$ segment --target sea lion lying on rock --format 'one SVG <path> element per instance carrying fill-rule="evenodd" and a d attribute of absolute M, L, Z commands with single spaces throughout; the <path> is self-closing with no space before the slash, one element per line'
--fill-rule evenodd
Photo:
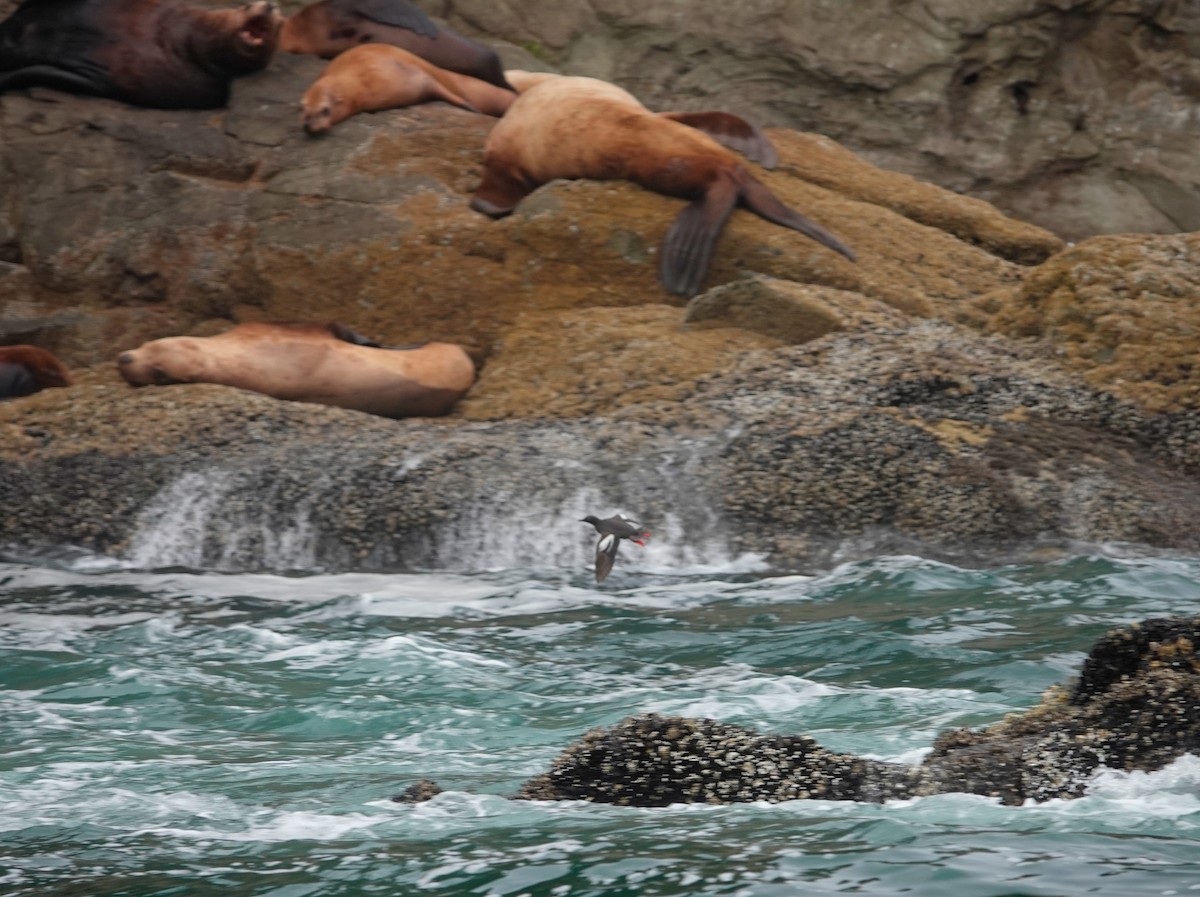
<path fill-rule="evenodd" d="M 435 23 L 417 6 L 405 0 L 320 0 L 305 7 L 283 23 L 280 48 L 287 52 L 332 58 L 357 45 L 368 43 L 383 43 L 402 48 L 444 69 L 477 78 L 505 89 L 510 89 L 499 56 L 493 49 Z"/>
<path fill-rule="evenodd" d="M 236 9 L 216 9 L 179 0 L 26 0 L 0 27 L 0 91 L 21 87 L 42 86 L 112 98 L 136 105 L 157 108 L 211 108 L 226 104 L 231 79 L 263 69 L 275 51 L 281 19 L 273 3 L 259 0 Z"/>
<path fill-rule="evenodd" d="M 805 735 L 761 735 L 750 729 L 706 719 L 643 715 L 590 731 L 556 758 L 548 772 L 528 780 L 514 797 L 535 800 L 571 799 L 644 807 L 681 803 L 773 802 L 809 798 L 879 802 L 947 792 L 967 792 L 990 796 L 1010 805 L 1083 795 L 1097 769 L 1153 771 L 1200 747 L 1200 617 L 1152 619 L 1111 631 L 1094 645 L 1079 676 L 1067 689 L 1052 689 L 1038 707 L 981 730 L 954 730 L 941 734 L 928 758 L 915 767 L 830 752 Z M 441 789 L 424 780 L 393 799 L 406 802 L 428 799 Z"/>
<path fill-rule="evenodd" d="M 625 179 L 658 193 L 690 200 L 669 229 L 661 252 L 660 279 L 668 291 L 688 297 L 698 292 L 709 267 L 714 248 L 730 214 L 738 204 L 776 224 L 797 230 L 852 260 L 855 254 L 828 231 L 782 203 L 766 186 L 751 175 L 724 143 L 739 143 L 734 121 L 744 125 L 743 134 L 756 131 L 747 122 L 726 113 L 652 113 L 624 89 L 593 78 L 542 76 L 527 84 L 486 141 L 483 178 L 471 202 L 472 209 L 496 218 L 508 215 L 527 194 L 553 179 Z M 762 142 L 751 138 L 740 144 L 757 156 Z"/>
<path fill-rule="evenodd" d="M 26 396 L 48 388 L 69 386 L 71 382 L 66 370 L 52 353 L 44 349 L 28 345 L 0 346 L 0 400 Z"/>
<path fill-rule="evenodd" d="M 385 44 L 365 44 L 348 50 L 334 58 L 305 94 L 302 101 L 304 127 L 310 133 L 322 132 L 357 112 L 393 109 L 430 101 L 441 100 L 472 111 L 494 116 L 502 116 L 516 97 L 515 93 L 478 79 L 442 69 L 403 49 Z"/>
<path fill-rule="evenodd" d="M 769 138 L 759 126 L 739 116 L 722 111 L 710 110 L 697 112 L 686 112 L 674 111 L 652 113 L 661 118 L 676 121 L 703 132 L 722 145 L 740 153 L 750 160 L 767 169 L 775 169 L 778 164 L 778 154 Z M 514 91 L 521 94 L 544 82 L 571 77 L 558 73 L 509 69 L 506 76 Z M 627 98 L 632 96 L 617 87 Z"/>
<path fill-rule="evenodd" d="M 133 386 L 162 385 L 185 383 L 214 383 L 250 390 L 281 399 L 332 405 L 393 418 L 447 415 L 475 381 L 475 366 L 465 351 L 457 345 L 433 342 L 411 347 L 384 347 L 336 324 L 282 323 L 245 323 L 212 337 L 177 337 L 155 340 L 120 355 L 117 366 L 122 377 Z"/>

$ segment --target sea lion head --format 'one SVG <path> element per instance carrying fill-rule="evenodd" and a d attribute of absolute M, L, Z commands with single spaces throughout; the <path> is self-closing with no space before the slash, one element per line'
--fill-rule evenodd
<path fill-rule="evenodd" d="M 236 36 L 236 45 L 243 56 L 259 66 L 264 65 L 276 50 L 283 18 L 275 4 L 269 0 L 257 0 L 240 8 L 243 19 Z"/>
<path fill-rule="evenodd" d="M 205 11 L 201 42 L 206 46 L 197 54 L 204 60 L 203 67 L 232 76 L 248 74 L 265 67 L 277 49 L 283 18 L 276 6 L 269 0 L 256 0 L 236 9 L 214 9 Z"/>
<path fill-rule="evenodd" d="M 184 337 L 174 337 L 148 342 L 136 349 L 122 352 L 117 360 L 118 373 L 132 386 L 165 385 L 196 381 L 204 367 L 203 350 L 196 339 Z"/>
<path fill-rule="evenodd" d="M 348 116 L 349 112 L 345 99 L 335 87 L 319 80 L 306 91 L 302 101 L 302 123 L 307 133 L 314 134 L 326 131 L 334 124 Z"/>

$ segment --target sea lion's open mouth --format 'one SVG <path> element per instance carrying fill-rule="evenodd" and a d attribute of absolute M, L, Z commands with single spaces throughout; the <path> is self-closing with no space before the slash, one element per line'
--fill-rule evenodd
<path fill-rule="evenodd" d="M 257 2 L 244 8 L 249 15 L 239 32 L 239 39 L 249 47 L 261 47 L 273 38 L 278 27 L 282 20 L 274 4 L 269 2 Z"/>
<path fill-rule="evenodd" d="M 243 43 L 252 47 L 262 46 L 273 35 L 273 23 L 269 17 L 262 17 L 250 21 L 239 31 L 239 36 Z"/>

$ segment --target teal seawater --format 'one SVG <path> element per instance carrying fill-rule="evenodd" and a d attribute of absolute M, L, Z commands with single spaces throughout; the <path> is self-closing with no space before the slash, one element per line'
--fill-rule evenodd
<path fill-rule="evenodd" d="M 915 761 L 945 727 L 984 724 L 1036 703 L 1042 690 L 1073 675 L 1090 644 L 1111 626 L 1150 616 L 1200 613 L 1200 559 L 1083 556 L 1052 563 L 971 571 L 912 557 L 883 557 L 813 577 L 649 576 L 617 572 L 603 590 L 560 570 L 447 575 L 227 575 L 183 570 L 133 571 L 111 564 L 0 564 L 0 895 L 253 895 L 263 897 L 441 894 L 518 897 L 852 894 L 983 895 L 1200 894 L 1200 758 L 1186 757 L 1154 775 L 1103 774 L 1085 799 L 1009 808 L 979 796 L 951 795 L 879 805 L 808 801 L 776 805 L 682 806 L 653 810 L 508 801 L 504 797 L 588 728 L 644 711 L 705 715 L 770 731 L 808 733 L 831 749 Z M 448 792 L 415 808 L 388 797 L 421 776 L 436 779 Z"/>

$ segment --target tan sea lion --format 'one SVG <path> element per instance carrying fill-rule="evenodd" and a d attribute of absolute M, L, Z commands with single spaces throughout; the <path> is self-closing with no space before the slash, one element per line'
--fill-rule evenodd
<path fill-rule="evenodd" d="M 393 418 L 446 415 L 475 382 L 475 365 L 459 345 L 433 342 L 411 347 L 385 347 L 336 324 L 286 323 L 245 323 L 212 337 L 177 337 L 154 340 L 118 356 L 118 371 L 131 386 L 162 385 L 182 383 L 215 383 L 258 392 L 281 399 L 332 405 Z"/>
<path fill-rule="evenodd" d="M 495 116 L 502 116 L 516 98 L 516 93 L 469 76 L 442 69 L 406 50 L 386 44 L 365 44 L 347 50 L 334 58 L 305 94 L 302 102 L 304 127 L 311 133 L 318 133 L 358 112 L 391 109 L 437 100 L 441 100 L 469 110 Z"/>
<path fill-rule="evenodd" d="M 756 125 L 734 114 L 720 111 L 685 112 L 673 111 L 656 113 L 659 117 L 679 122 L 704 132 L 722 145 L 735 150 L 765 168 L 772 169 L 777 166 L 778 156 L 767 135 Z M 513 88 L 519 94 L 524 93 L 533 87 L 551 80 L 571 77 L 556 73 L 508 69 L 505 74 Z M 631 95 L 614 85 L 608 84 L 625 99 L 642 105 Z"/>
<path fill-rule="evenodd" d="M 37 347 L 23 344 L 0 347 L 0 400 L 30 395 L 47 388 L 69 386 L 72 381 L 58 359 L 50 351 Z"/>
<path fill-rule="evenodd" d="M 332 58 L 354 46 L 366 43 L 384 43 L 403 48 L 444 69 L 471 76 L 509 90 L 499 56 L 493 49 L 435 23 L 419 8 L 406 0 L 320 0 L 305 7 L 284 22 L 280 47 L 287 52 L 309 54 Z"/>
<path fill-rule="evenodd" d="M 471 202 L 472 208 L 492 217 L 505 217 L 531 191 L 553 179 L 625 179 L 658 193 L 690 200 L 669 229 L 661 253 L 660 278 L 666 290 L 688 297 L 698 292 L 708 269 L 715 245 L 730 214 L 738 204 L 767 220 L 798 231 L 854 261 L 854 253 L 831 233 L 785 205 L 743 167 L 735 155 L 711 136 L 684 122 L 697 117 L 687 114 L 655 115 L 620 87 L 595 79 L 564 76 L 544 79 L 525 89 L 491 132 L 486 143 L 483 178 Z M 736 116 L 717 117 L 726 124 Z"/>
<path fill-rule="evenodd" d="M 506 69 L 505 73 L 506 79 L 516 93 L 523 93 L 534 86 L 548 80 L 565 77 L 558 73 L 522 70 L 516 69 Z"/>
<path fill-rule="evenodd" d="M 231 79 L 264 68 L 274 52 L 282 19 L 272 3 L 262 0 L 234 9 L 216 9 L 179 0 L 26 0 L 0 27 L 0 91 L 29 86 L 42 86 L 112 98 L 140 106 L 160 108 L 212 108 L 226 104 Z"/>

